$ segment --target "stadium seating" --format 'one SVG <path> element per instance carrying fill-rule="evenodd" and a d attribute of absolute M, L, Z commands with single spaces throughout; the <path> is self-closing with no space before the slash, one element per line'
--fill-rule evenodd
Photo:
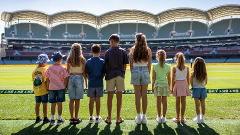
<path fill-rule="evenodd" d="M 232 32 L 229 33 L 231 34 L 239 34 L 240 32 L 240 19 L 232 19 L 232 23 L 231 26 Z"/>
<path fill-rule="evenodd" d="M 156 37 L 161 38 L 170 38 L 171 36 L 170 37 L 170 33 L 173 29 L 173 23 L 168 23 L 170 24 L 167 24 L 161 27 L 158 33 L 158 36 Z"/>
<path fill-rule="evenodd" d="M 225 62 L 228 63 L 240 63 L 240 58 L 230 58 Z"/>
<path fill-rule="evenodd" d="M 153 27 L 147 24 L 143 24 L 139 23 L 138 26 L 138 30 L 139 34 L 140 32 L 144 34 L 145 34 L 146 38 L 149 39 L 149 38 L 153 38 L 153 33 L 156 32 L 156 29 Z"/>
<path fill-rule="evenodd" d="M 214 31 L 211 35 L 213 36 L 218 35 L 227 35 L 226 29 L 227 29 L 229 25 L 229 21 L 231 20 L 222 20 L 218 22 L 213 24 L 210 28 L 211 29 Z"/>
<path fill-rule="evenodd" d="M 207 27 L 205 24 L 199 22 L 195 22 L 195 20 L 192 24 L 192 29 L 194 32 L 193 37 L 202 36 L 208 36 Z"/>
<path fill-rule="evenodd" d="M 32 38 L 46 38 L 46 34 L 45 36 L 46 32 L 48 32 L 47 28 L 44 27 L 38 24 L 31 24 L 31 29 L 34 34 L 33 33 Z"/>
<path fill-rule="evenodd" d="M 30 61 L 31 60 L 14 60 L 4 59 L 5 65 L 27 65 L 31 64 Z"/>
<path fill-rule="evenodd" d="M 12 36 L 11 32 L 14 31 L 14 25 L 13 25 L 9 28 L 5 28 L 5 37 L 12 37 Z"/>
<path fill-rule="evenodd" d="M 175 29 L 175 31 L 179 33 L 183 33 L 187 32 L 190 28 L 190 22 L 189 21 L 187 22 L 176 22 Z M 181 36 L 184 37 L 189 37 L 189 35 L 185 35 L 187 36 Z"/>
<path fill-rule="evenodd" d="M 100 32 L 100 34 L 101 32 L 103 36 L 102 39 L 108 39 L 111 35 L 111 34 L 119 32 L 118 31 L 118 24 L 110 24 L 112 25 L 107 25 L 107 26 L 102 28 Z"/>

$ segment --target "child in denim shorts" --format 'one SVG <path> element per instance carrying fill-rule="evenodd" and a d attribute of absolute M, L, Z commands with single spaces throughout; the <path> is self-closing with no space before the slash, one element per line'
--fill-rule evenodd
<path fill-rule="evenodd" d="M 49 101 L 51 104 L 51 113 L 52 115 L 50 124 L 53 125 L 55 124 L 55 115 L 56 103 L 58 106 L 58 118 L 57 125 L 60 125 L 64 123 L 65 121 L 62 117 L 62 102 L 65 102 L 65 89 L 67 86 L 67 82 L 69 74 L 68 73 L 66 68 L 61 65 L 64 55 L 61 54 L 61 52 L 54 52 L 53 55 L 53 59 L 51 60 L 55 61 L 55 64 L 54 64 L 48 68 L 44 75 L 47 79 L 47 88 L 49 91 Z"/>
<path fill-rule="evenodd" d="M 205 107 L 205 99 L 207 96 L 207 94 L 205 86 L 207 83 L 207 72 L 205 62 L 203 58 L 199 57 L 197 57 L 194 62 L 193 67 L 193 72 L 191 73 L 190 82 L 192 86 L 192 99 L 193 97 L 195 101 L 196 113 L 197 116 L 192 120 L 198 124 L 203 123 L 204 123 Z M 201 116 L 200 114 L 200 105 L 201 103 L 202 112 Z"/>
<path fill-rule="evenodd" d="M 38 63 L 38 67 L 33 70 L 32 74 L 33 88 L 35 96 L 36 102 L 35 110 L 36 112 L 36 122 L 34 123 L 38 123 L 43 120 L 42 119 L 39 115 L 40 111 L 40 107 L 41 101 L 43 105 L 43 109 L 44 117 L 43 124 L 50 122 L 50 119 L 47 118 L 47 111 L 48 93 L 47 88 L 45 82 L 46 84 L 46 77 L 43 76 L 47 69 L 45 68 L 44 68 L 47 64 L 47 62 L 50 62 L 47 55 L 45 54 L 40 54 L 38 57 L 38 61 L 35 63 Z"/>
<path fill-rule="evenodd" d="M 70 116 L 71 114 L 70 124 L 77 124 L 83 121 L 82 120 L 82 119 L 78 117 L 80 103 L 80 99 L 83 99 L 84 93 L 84 84 L 83 75 L 85 79 L 85 84 L 86 82 L 85 65 L 86 61 L 82 54 L 82 49 L 80 45 L 76 43 L 74 43 L 71 48 L 70 53 L 70 54 L 67 59 L 67 68 L 68 72 L 70 75 L 68 85 L 68 95 L 70 100 L 69 104 Z M 74 115 L 74 107 L 75 109 L 75 118 Z M 75 103 L 75 108 L 74 105 L 74 101 Z"/>
<path fill-rule="evenodd" d="M 90 97 L 89 106 L 89 112 L 90 114 L 89 123 L 93 123 L 96 120 L 95 124 L 96 123 L 98 123 L 102 121 L 102 119 L 100 115 L 100 97 L 103 97 L 103 79 L 105 71 L 104 60 L 99 57 L 100 56 L 101 48 L 98 44 L 94 44 L 91 48 L 91 52 L 93 55 L 93 57 L 87 60 L 86 65 L 86 71 L 88 79 L 88 89 L 87 96 Z M 93 116 L 93 112 L 94 102 L 96 103 L 96 118 Z"/>

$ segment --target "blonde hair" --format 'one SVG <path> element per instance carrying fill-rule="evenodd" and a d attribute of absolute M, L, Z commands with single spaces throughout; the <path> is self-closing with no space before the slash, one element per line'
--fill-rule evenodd
<path fill-rule="evenodd" d="M 161 67 L 163 68 L 164 63 L 165 65 L 166 52 L 163 50 L 158 50 L 156 54 L 156 59 L 158 56 L 158 59 L 157 59 L 159 62 Z"/>
<path fill-rule="evenodd" d="M 67 63 L 69 64 L 73 67 L 79 67 L 81 63 L 84 58 L 82 54 L 82 49 L 80 44 L 74 43 L 71 48 L 70 53 L 70 54 L 67 59 Z"/>
<path fill-rule="evenodd" d="M 175 59 L 177 59 L 177 66 L 180 71 L 184 70 L 184 69 L 185 65 L 184 67 L 185 63 L 185 57 L 183 53 L 182 52 L 178 52 L 175 56 Z"/>
<path fill-rule="evenodd" d="M 197 79 L 199 83 L 203 83 L 204 81 L 207 77 L 207 72 L 205 62 L 203 58 L 199 57 L 197 57 L 194 62 L 193 68 L 194 74 L 195 77 L 196 75 L 196 79 Z"/>

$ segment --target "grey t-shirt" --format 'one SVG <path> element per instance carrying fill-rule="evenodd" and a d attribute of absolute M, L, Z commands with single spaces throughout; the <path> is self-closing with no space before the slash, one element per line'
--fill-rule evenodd
<path fill-rule="evenodd" d="M 127 52 L 123 49 L 121 47 L 117 46 L 118 47 L 112 47 L 106 51 L 104 59 L 105 65 L 107 65 L 105 80 L 109 80 L 118 76 L 125 77 L 124 64 L 128 64 L 129 63 L 127 55 Z"/>

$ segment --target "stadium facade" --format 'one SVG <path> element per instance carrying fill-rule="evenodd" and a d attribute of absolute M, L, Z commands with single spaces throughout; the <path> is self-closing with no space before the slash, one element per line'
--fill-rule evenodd
<path fill-rule="evenodd" d="M 137 10 L 121 10 L 113 11 L 97 16 L 89 13 L 78 11 L 67 11 L 56 13 L 51 15 L 37 11 L 27 11 L 3 12 L 0 19 L 5 22 L 5 32 L 1 34 L 2 40 L 1 51 L 2 63 L 5 64 L 7 59 L 27 59 L 33 61 L 39 53 L 44 53 L 51 55 L 53 51 L 59 50 L 66 54 L 67 54 L 72 43 L 80 43 L 83 47 L 83 52 L 86 57 L 90 57 L 90 51 L 91 44 L 97 43 L 101 45 L 103 50 L 101 55 L 104 55 L 105 50 L 109 48 L 108 38 L 111 34 L 115 33 L 119 34 L 121 38 L 120 45 L 123 48 L 128 49 L 133 46 L 134 42 L 135 34 L 140 32 L 146 35 L 149 47 L 151 48 L 153 53 L 155 53 L 157 49 L 164 49 L 167 53 L 168 57 L 172 57 L 178 51 L 185 53 L 187 58 L 192 58 L 198 56 L 209 58 L 224 58 L 224 62 L 240 57 L 240 45 L 240 5 L 222 5 L 224 6 L 215 7 L 206 11 L 190 8 L 180 8 L 167 10 L 157 14 L 153 14 L 145 11 Z"/>

